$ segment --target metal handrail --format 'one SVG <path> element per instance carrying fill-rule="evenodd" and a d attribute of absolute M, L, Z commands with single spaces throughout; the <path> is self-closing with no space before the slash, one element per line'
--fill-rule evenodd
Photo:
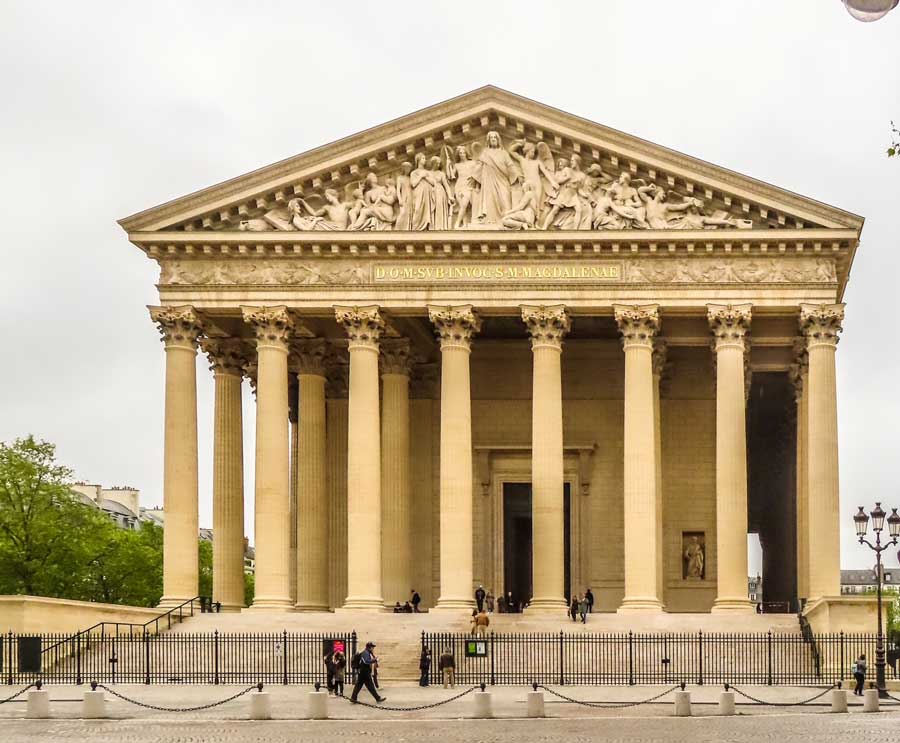
<path fill-rule="evenodd" d="M 103 635 L 107 627 L 114 627 L 116 636 L 118 636 L 120 627 L 125 627 L 132 632 L 136 628 L 145 634 L 150 624 L 154 625 L 155 634 L 159 635 L 159 622 L 163 619 L 167 620 L 167 629 L 171 627 L 173 614 L 177 611 L 179 623 L 184 617 L 183 610 L 187 605 L 190 610 L 189 616 L 194 616 L 194 603 L 198 601 L 202 605 L 203 596 L 196 596 L 189 599 L 144 623 L 131 623 L 102 621 L 61 640 L 43 649 L 42 654 L 47 652 L 65 643 L 80 640 L 81 637 L 99 629 Z"/>

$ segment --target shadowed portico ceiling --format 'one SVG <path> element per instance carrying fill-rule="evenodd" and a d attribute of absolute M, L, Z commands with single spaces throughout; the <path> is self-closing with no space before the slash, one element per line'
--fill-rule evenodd
<path fill-rule="evenodd" d="M 590 231 L 594 237 L 631 231 L 636 239 L 658 231 L 677 237 L 678 230 L 734 232 L 740 239 L 760 230 L 836 230 L 857 238 L 864 221 L 861 217 L 488 85 L 474 91 L 134 215 L 119 221 L 134 243 L 142 247 L 169 238 L 180 244 L 192 232 L 200 242 L 215 233 L 215 241 L 248 241 L 248 230 L 261 239 L 302 238 L 315 231 L 316 239 L 346 238 L 341 232 L 386 231 L 422 240 L 421 230 L 441 230 L 441 239 L 456 241 L 486 230 L 502 230 L 496 204 L 488 204 L 480 219 L 471 205 L 461 225 L 456 225 L 459 210 L 426 226 L 398 228 L 402 216 L 396 199 L 384 218 L 358 219 L 358 209 L 350 223 L 328 224 L 326 190 L 347 209 L 364 205 L 371 188 L 364 179 L 371 173 L 378 179 L 377 189 L 399 185 L 407 161 L 415 171 L 424 156 L 423 170 L 435 169 L 435 179 L 447 181 L 446 194 L 452 201 L 456 185 L 468 182 L 482 192 L 480 180 L 469 181 L 459 159 L 459 147 L 465 147 L 467 157 L 475 161 L 490 143 L 489 132 L 497 132 L 503 159 L 513 149 L 512 178 L 518 173 L 516 187 L 507 198 L 522 200 L 522 166 L 536 168 L 536 160 L 548 166 L 533 182 L 542 191 L 534 219 L 532 231 L 542 232 L 554 192 L 549 179 L 559 180 L 561 207 L 546 231 Z M 583 213 L 576 223 L 570 197 L 580 183 L 583 204 L 596 211 L 605 194 L 620 206 L 593 220 Z M 664 218 L 651 225 L 644 204 L 657 192 L 665 192 Z M 524 237 L 528 230 L 495 233 L 494 239 Z M 531 167 L 521 162 L 530 146 L 535 149 Z M 636 216 L 626 209 L 624 195 L 640 210 Z M 564 192 L 566 179 L 574 184 L 571 192 Z M 635 194 L 639 187 L 645 189 L 640 201 Z M 571 169 L 573 155 L 579 160 Z"/>

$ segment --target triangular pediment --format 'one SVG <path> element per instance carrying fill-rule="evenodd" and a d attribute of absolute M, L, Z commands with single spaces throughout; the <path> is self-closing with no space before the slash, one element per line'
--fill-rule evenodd
<path fill-rule="evenodd" d="M 548 230 L 848 229 L 859 232 L 863 221 L 861 217 L 499 89 L 491 85 L 123 219 L 120 223 L 129 233 L 196 231 L 224 233 L 237 232 Z"/>

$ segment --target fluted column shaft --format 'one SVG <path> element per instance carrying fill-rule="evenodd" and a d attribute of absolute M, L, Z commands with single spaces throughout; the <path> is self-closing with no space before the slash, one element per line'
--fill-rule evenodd
<path fill-rule="evenodd" d="M 665 546 L 663 497 L 662 480 L 662 461 L 661 454 L 662 450 L 661 433 L 661 389 L 663 374 L 666 366 L 667 350 L 666 341 L 660 338 L 655 338 L 652 356 L 654 409 L 654 454 L 656 478 L 656 527 L 657 555 L 657 597 L 665 607 L 665 566 L 664 562 Z"/>
<path fill-rule="evenodd" d="M 385 606 L 391 606 L 407 597 L 413 584 L 411 547 L 409 405 L 409 343 L 407 339 L 395 339 L 382 342 L 382 568 Z"/>
<path fill-rule="evenodd" d="M 383 610 L 381 554 L 381 461 L 379 394 L 379 340 L 384 324 L 377 307 L 335 307 L 336 319 L 346 328 L 349 338 L 348 464 L 347 499 L 348 529 L 348 594 L 344 609 Z"/>
<path fill-rule="evenodd" d="M 163 497 L 165 517 L 163 567 L 163 594 L 159 605 L 164 608 L 174 606 L 199 594 L 198 538 L 198 470 L 196 356 L 197 340 L 202 330 L 201 322 L 192 307 L 150 307 L 151 319 L 158 324 L 166 352 Z"/>
<path fill-rule="evenodd" d="M 454 307 L 429 307 L 429 315 L 441 342 L 441 417 L 440 440 L 440 593 L 437 609 L 467 609 L 474 605 L 473 590 L 473 489 L 470 372 L 471 339 L 481 325 L 470 305 Z"/>
<path fill-rule="evenodd" d="M 745 354 L 751 314 L 750 305 L 732 306 L 708 305 L 708 316 L 715 338 L 716 370 L 716 462 L 717 594 L 712 611 L 752 611 L 747 589 L 748 568 L 747 551 L 747 529 L 748 523 L 745 394 Z"/>
<path fill-rule="evenodd" d="M 299 404 L 297 514 L 297 609 L 307 611 L 324 611 L 329 608 L 328 591 L 328 570 L 329 556 L 327 484 L 326 480 L 325 371 L 323 363 L 316 363 L 316 357 L 311 356 L 298 372 Z"/>
<path fill-rule="evenodd" d="M 840 595 L 840 534 L 835 352 L 844 312 L 844 305 L 805 305 L 801 306 L 801 327 L 807 339 L 808 359 L 808 530 L 809 570 L 809 599 Z"/>
<path fill-rule="evenodd" d="M 245 360 L 245 348 L 242 341 L 235 339 L 205 339 L 202 345 L 211 362 L 215 380 L 213 477 L 213 600 L 221 603 L 221 611 L 239 611 L 244 605 L 244 577 L 243 566 L 244 544 L 243 439 L 242 414 L 242 367 Z"/>
<path fill-rule="evenodd" d="M 566 608 L 565 588 L 564 517 L 564 468 L 561 363 L 562 340 L 571 326 L 565 307 L 558 305 L 551 307 L 522 306 L 521 313 L 531 335 L 533 359 L 532 433 L 532 556 L 533 595 L 528 610 L 541 611 L 557 611 Z"/>
<path fill-rule="evenodd" d="M 659 544 L 657 540 L 657 484 L 654 392 L 652 360 L 653 341 L 659 327 L 658 305 L 640 306 L 614 306 L 614 312 L 622 336 L 625 355 L 624 414 L 624 521 L 625 595 L 619 611 L 661 611 L 657 580 Z"/>
<path fill-rule="evenodd" d="M 243 307 L 244 318 L 252 327 L 256 335 L 257 363 L 257 399 L 255 489 L 255 596 L 252 609 L 286 609 L 291 607 L 290 570 L 290 493 L 288 371 L 288 346 L 293 324 L 284 306 L 262 308 Z"/>

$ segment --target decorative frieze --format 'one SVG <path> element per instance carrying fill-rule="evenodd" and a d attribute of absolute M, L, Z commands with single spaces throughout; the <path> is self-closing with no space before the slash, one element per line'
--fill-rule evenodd
<path fill-rule="evenodd" d="M 811 348 L 817 345 L 825 345 L 836 346 L 839 340 L 839 334 L 842 330 L 845 304 L 800 304 L 800 327 L 807 340 L 807 347 Z"/>
<path fill-rule="evenodd" d="M 615 319 L 622 337 L 623 346 L 626 350 L 630 347 L 645 347 L 652 351 L 655 337 L 660 327 L 659 305 L 654 304 L 634 306 L 613 305 Z"/>
<path fill-rule="evenodd" d="M 429 317 L 434 326 L 435 332 L 439 339 L 442 350 L 451 347 L 470 349 L 472 338 L 481 328 L 481 320 L 474 311 L 472 305 L 448 306 L 428 305 Z"/>
<path fill-rule="evenodd" d="M 380 337 L 386 326 L 377 306 L 372 305 L 363 307 L 351 306 L 334 306 L 336 321 L 345 328 L 349 339 L 349 348 L 367 348 L 378 351 Z"/>
<path fill-rule="evenodd" d="M 571 327 L 571 320 L 564 305 L 544 306 L 538 306 L 522 305 L 521 310 L 522 319 L 525 323 L 530 334 L 533 349 L 546 346 L 560 350 L 563 339 Z"/>
<path fill-rule="evenodd" d="M 163 307 L 158 306 L 149 308 L 152 321 L 157 324 L 161 337 L 167 348 L 178 347 L 193 350 L 197 349 L 198 339 L 204 328 L 203 323 L 198 314 L 192 306 Z"/>

